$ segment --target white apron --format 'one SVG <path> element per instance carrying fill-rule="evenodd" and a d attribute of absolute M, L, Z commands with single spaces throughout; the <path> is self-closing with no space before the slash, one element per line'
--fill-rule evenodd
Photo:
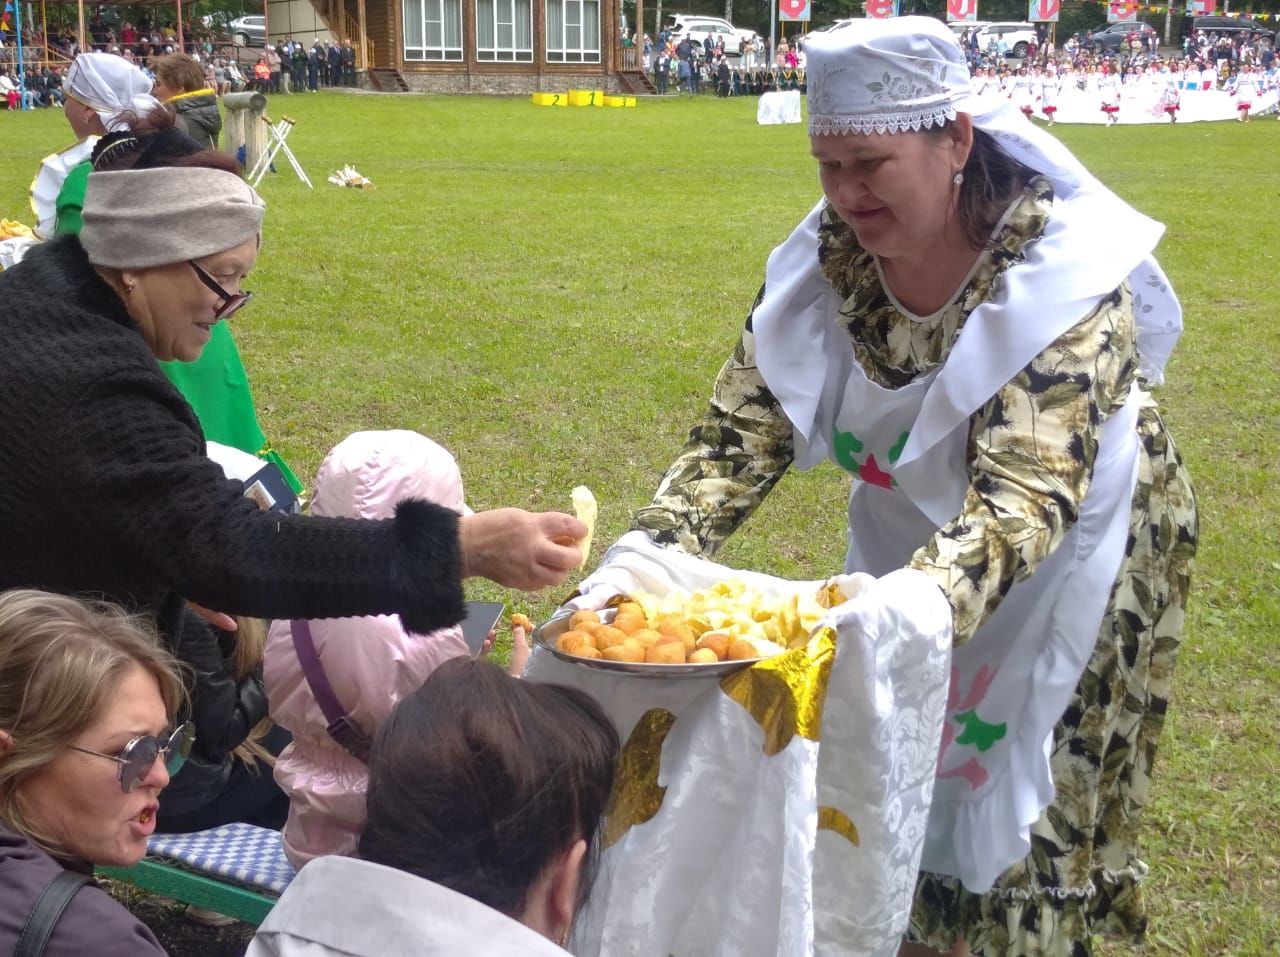
<path fill-rule="evenodd" d="M 961 877 L 972 890 L 987 889 L 1003 869 L 1029 851 L 1028 830 L 1054 796 L 1047 751 L 1053 731 L 1092 652 L 1111 587 L 1123 558 L 1137 468 L 1136 395 L 1104 426 L 1094 474 L 1077 523 L 1030 579 L 1014 585 L 994 615 L 968 643 L 953 650 L 948 708 L 922 868 Z M 921 418 L 923 399 L 938 380 L 937 371 L 898 390 L 885 389 L 867 379 L 848 347 L 848 371 L 842 392 L 831 395 L 829 458 L 857 478 L 849 502 L 849 544 L 844 571 L 883 576 L 906 564 L 940 527 L 959 514 L 969 482 L 963 459 L 970 427 L 967 419 L 906 462 L 903 455 L 910 434 L 930 424 Z"/>
<path fill-rule="evenodd" d="M 1026 249 L 1026 261 L 1007 270 L 994 300 L 973 310 L 942 368 L 900 390 L 886 390 L 868 380 L 857 362 L 839 316 L 840 298 L 816 269 L 818 206 L 769 260 L 765 297 L 754 313 L 756 357 L 761 374 L 794 425 L 797 466 L 806 469 L 828 458 L 857 476 L 849 503 L 850 539 L 845 570 L 881 575 L 902 567 L 937 530 L 959 515 L 969 481 L 964 456 L 972 414 L 1127 276 L 1134 288 L 1135 308 L 1149 329 L 1176 338 L 1177 304 L 1145 247 L 1135 242 L 1123 255 L 1108 256 L 1106 247 L 1123 243 L 1124 230 L 1097 245 L 1068 241 L 1071 226 L 1089 221 L 1112 196 L 1081 190 L 1070 205 L 1055 201 L 1046 234 Z M 1093 476 L 1076 524 L 1028 580 L 1015 584 L 993 616 L 968 643 L 954 650 L 947 717 L 921 868 L 958 877 L 973 891 L 987 890 L 1001 873 L 1028 853 L 1030 828 L 1053 798 L 1048 749 L 1053 731 L 1094 648 L 1109 594 L 1123 558 L 1138 462 L 1137 393 L 1103 426 Z"/>

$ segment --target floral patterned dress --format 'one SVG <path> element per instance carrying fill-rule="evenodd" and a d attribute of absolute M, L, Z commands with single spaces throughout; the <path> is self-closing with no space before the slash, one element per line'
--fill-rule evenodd
<path fill-rule="evenodd" d="M 1093 932 L 1109 932 L 1140 940 L 1147 920 L 1139 883 L 1148 868 L 1137 855 L 1137 832 L 1170 693 L 1197 539 L 1197 513 L 1190 479 L 1150 396 L 1144 392 L 1138 423 L 1142 449 L 1125 556 L 1102 621 L 1095 650 L 1054 735 L 1052 765 L 1057 797 L 1032 830 L 1030 854 L 982 894 L 969 893 L 955 878 L 921 873 L 908 937 L 944 950 L 962 936 L 974 955 L 1088 955 Z M 1031 575 L 1073 525 L 1088 487 L 1103 422 L 1125 403 L 1137 374 L 1136 328 L 1128 283 L 1116 289 L 985 403 L 969 420 L 968 490 L 962 511 L 912 557 L 910 565 L 935 578 L 953 606 L 956 643 L 965 642 L 988 619 L 1013 584 Z M 795 459 L 791 425 L 756 368 L 751 319 L 717 380 L 710 408 L 634 524 L 661 544 L 709 556 L 754 510 Z M 1006 271 L 1024 260 L 1027 249 L 1045 232 L 1053 189 L 1044 177 L 1033 177 L 998 225 L 963 288 L 951 303 L 928 318 L 908 314 L 887 290 L 875 258 L 860 247 L 851 229 L 826 209 L 819 232 L 819 259 L 824 276 L 844 301 L 841 312 L 857 360 L 869 378 L 885 389 L 898 389 L 943 364 L 971 311 L 995 295 Z"/>

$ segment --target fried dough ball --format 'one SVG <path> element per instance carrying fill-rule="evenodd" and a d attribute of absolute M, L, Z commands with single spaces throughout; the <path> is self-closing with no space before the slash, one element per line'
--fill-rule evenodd
<path fill-rule="evenodd" d="M 657 664 L 685 664 L 685 655 L 683 643 L 673 637 L 673 640 L 658 642 L 647 649 L 644 660 L 648 663 Z"/>
<path fill-rule="evenodd" d="M 616 609 L 618 614 L 637 614 L 643 617 L 645 613 L 642 607 L 638 602 L 628 600 L 617 604 Z"/>
<path fill-rule="evenodd" d="M 737 639 L 728 647 L 727 660 L 746 660 L 759 658 L 760 654 L 755 645 L 749 641 L 742 639 Z"/>
<path fill-rule="evenodd" d="M 582 648 L 587 647 L 597 650 L 594 637 L 587 633 L 579 630 L 570 630 L 561 635 L 556 642 L 557 649 L 568 654 L 578 654 Z"/>
<path fill-rule="evenodd" d="M 696 649 L 696 637 L 687 624 L 680 620 L 665 619 L 659 623 L 658 630 L 663 634 L 679 638 L 684 646 L 687 655 L 691 653 Z"/>
<path fill-rule="evenodd" d="M 570 629 L 581 630 L 587 630 L 583 628 L 584 624 L 598 624 L 601 620 L 597 612 L 593 610 L 579 610 L 571 615 L 569 622 Z"/>
<path fill-rule="evenodd" d="M 646 628 L 648 624 L 643 612 L 625 612 L 619 611 L 613 620 L 613 626 L 628 634 L 631 634 Z"/>
<path fill-rule="evenodd" d="M 523 628 L 528 632 L 533 631 L 533 625 L 530 619 L 525 615 L 521 613 L 513 613 L 511 617 L 511 625 L 514 627 L 518 626 Z"/>
<path fill-rule="evenodd" d="M 622 643 L 628 637 L 622 630 L 607 624 L 600 624 L 594 630 L 593 635 L 598 649 L 602 652 L 608 648 Z"/>
<path fill-rule="evenodd" d="M 719 662 L 720 660 L 712 649 L 708 648 L 699 648 L 691 653 L 688 658 L 688 663 L 705 664 L 710 664 Z"/>
<path fill-rule="evenodd" d="M 598 649 L 588 646 L 581 646 L 579 650 L 573 653 L 577 657 L 588 659 L 600 659 L 604 656 Z"/>
<path fill-rule="evenodd" d="M 697 641 L 697 648 L 711 650 L 719 660 L 725 660 L 728 656 L 729 646 L 733 642 L 728 634 L 721 632 L 706 632 Z"/>
<path fill-rule="evenodd" d="M 633 663 L 645 662 L 646 649 L 633 639 L 627 638 L 620 644 L 611 646 L 603 650 L 602 655 L 605 660 Z"/>
<path fill-rule="evenodd" d="M 651 647 L 656 644 L 664 637 L 661 632 L 651 629 L 645 628 L 636 631 L 630 636 L 642 645 L 647 648 Z"/>

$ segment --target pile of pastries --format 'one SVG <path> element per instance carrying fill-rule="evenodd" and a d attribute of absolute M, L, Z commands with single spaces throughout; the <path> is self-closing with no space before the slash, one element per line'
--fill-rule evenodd
<path fill-rule="evenodd" d="M 768 595 L 738 579 L 728 579 L 706 589 L 690 592 L 677 590 L 660 597 L 641 593 L 623 597 L 611 610 L 574 612 L 567 630 L 556 639 L 556 650 L 579 658 L 650 664 L 712 664 L 725 661 L 749 661 L 769 657 L 804 643 L 829 605 L 843 599 L 826 586 L 813 594 Z"/>

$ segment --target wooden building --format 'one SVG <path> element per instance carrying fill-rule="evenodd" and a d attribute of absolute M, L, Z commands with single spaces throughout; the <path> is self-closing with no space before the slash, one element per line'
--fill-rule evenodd
<path fill-rule="evenodd" d="M 649 89 L 635 62 L 635 51 L 620 49 L 620 12 L 618 0 L 309 0 L 335 39 L 350 39 L 358 50 L 358 64 L 368 83 L 379 89 L 403 89 L 451 93 L 525 93 L 544 90 L 561 91 L 573 87 L 640 92 Z M 277 7 L 295 6 L 300 0 L 267 0 L 268 30 L 273 41 L 289 32 L 274 11 Z M 290 24 L 300 19 L 291 11 Z"/>

